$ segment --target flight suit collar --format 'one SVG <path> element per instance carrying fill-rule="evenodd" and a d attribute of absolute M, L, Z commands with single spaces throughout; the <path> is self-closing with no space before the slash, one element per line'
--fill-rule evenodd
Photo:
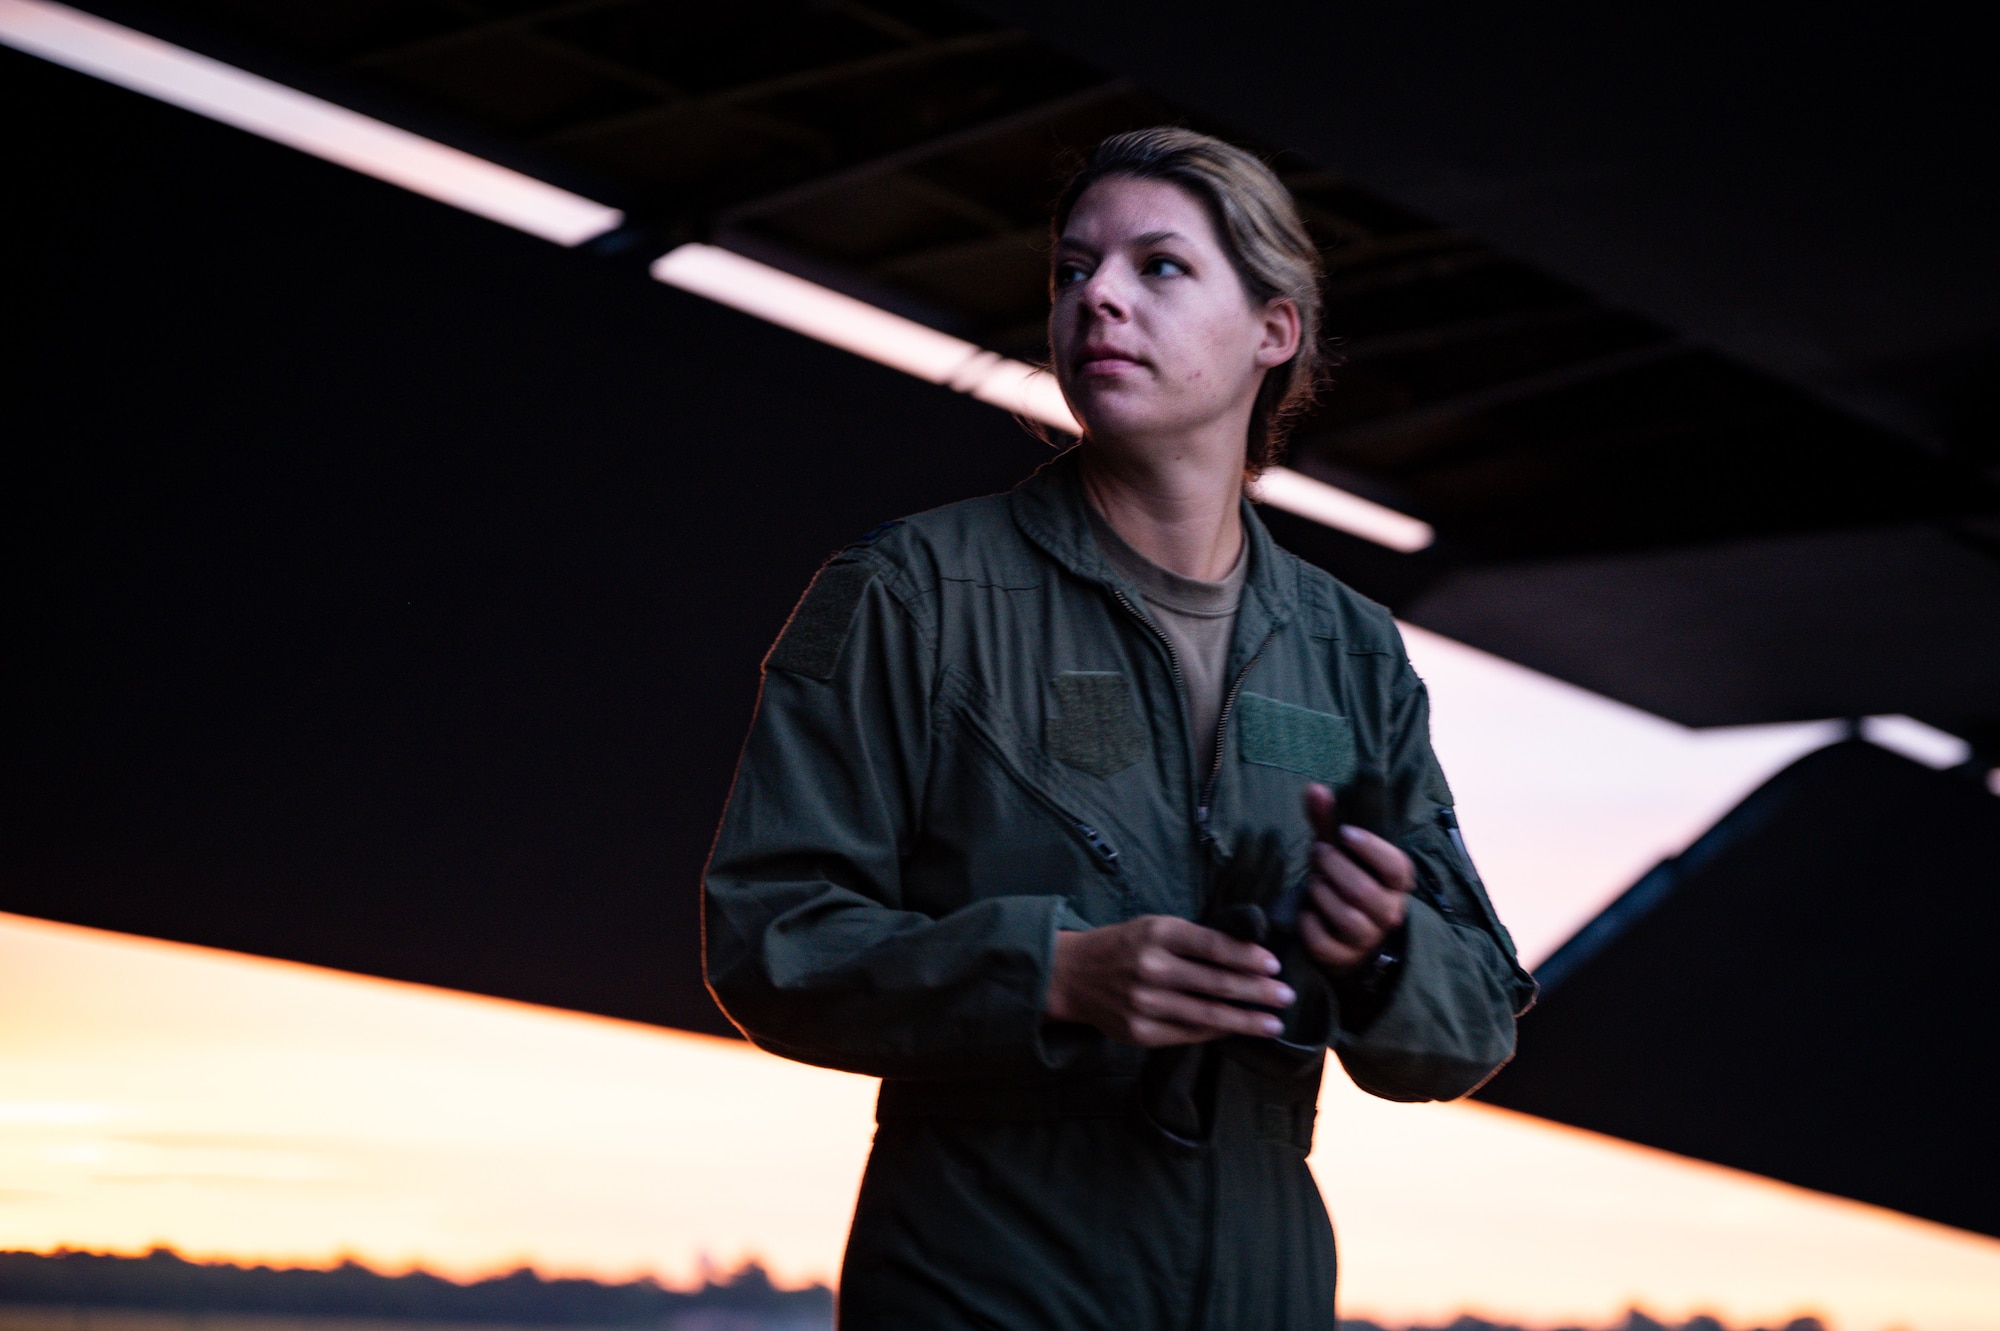
<path fill-rule="evenodd" d="M 1076 577 L 1116 590 L 1130 590 L 1099 552 L 1088 521 L 1087 500 L 1079 474 L 1079 447 L 1072 447 L 1042 466 L 1010 494 L 1010 508 L 1015 521 L 1028 539 Z M 1300 571 L 1295 559 L 1277 546 L 1247 498 L 1241 501 L 1243 529 L 1249 546 L 1249 561 L 1233 657 L 1245 649 L 1246 638 L 1260 641 L 1292 618 L 1299 600 Z"/>

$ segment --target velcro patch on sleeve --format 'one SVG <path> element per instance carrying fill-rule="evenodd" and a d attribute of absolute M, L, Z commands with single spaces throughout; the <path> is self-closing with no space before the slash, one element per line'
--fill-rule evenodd
<path fill-rule="evenodd" d="M 1092 775 L 1105 778 L 1134 764 L 1145 755 L 1149 743 L 1146 729 L 1135 711 L 1129 680 L 1119 672 L 1060 672 L 1051 681 L 1056 703 L 1047 720 L 1047 738 L 1052 757 Z"/>
<path fill-rule="evenodd" d="M 1238 701 L 1239 747 L 1243 761 L 1292 771 L 1331 785 L 1342 785 L 1352 779 L 1357 764 L 1352 724 L 1345 718 L 1246 692 Z"/>
<path fill-rule="evenodd" d="M 822 681 L 831 679 L 850 632 L 861 597 L 878 570 L 871 564 L 855 561 L 838 561 L 824 565 L 809 586 L 765 660 L 765 669 L 779 669 Z"/>

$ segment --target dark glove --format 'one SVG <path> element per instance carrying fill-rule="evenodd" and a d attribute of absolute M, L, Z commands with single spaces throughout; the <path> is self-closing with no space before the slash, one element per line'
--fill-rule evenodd
<path fill-rule="evenodd" d="M 1279 979 L 1297 995 L 1290 1007 L 1272 1011 L 1284 1024 L 1278 1035 L 1266 1038 L 1231 1036 L 1224 1043 L 1230 1056 L 1267 1077 L 1286 1078 L 1314 1070 L 1331 1036 L 1334 1017 L 1327 981 L 1296 929 L 1298 902 L 1308 875 L 1306 866 L 1286 864 L 1282 834 L 1268 828 L 1254 838 L 1244 837 L 1231 861 L 1219 871 L 1203 923 L 1241 940 L 1258 943 L 1274 953 L 1280 964 Z"/>
<path fill-rule="evenodd" d="M 1270 1038 L 1241 1037 L 1151 1050 L 1141 1068 L 1141 1107 L 1146 1121 L 1162 1137 L 1180 1148 L 1203 1149 L 1212 1141 L 1216 1114 L 1216 1095 L 1225 1056 L 1266 1077 L 1282 1080 L 1317 1075 L 1320 1059 L 1332 1032 L 1333 1006 L 1326 981 L 1295 929 L 1297 897 L 1305 882 L 1306 866 L 1286 864 L 1283 836 L 1273 828 L 1238 842 L 1237 853 L 1214 871 L 1201 923 L 1242 941 L 1255 942 L 1274 952 L 1280 963 L 1279 977 L 1297 996 L 1291 1007 L 1273 1012 L 1284 1024 L 1279 1034 Z"/>

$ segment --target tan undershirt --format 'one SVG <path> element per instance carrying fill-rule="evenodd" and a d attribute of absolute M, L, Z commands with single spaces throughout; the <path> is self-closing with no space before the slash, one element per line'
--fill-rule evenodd
<path fill-rule="evenodd" d="M 1100 554 L 1111 567 L 1138 591 L 1148 612 L 1171 643 L 1182 673 L 1196 753 L 1204 764 L 1213 743 L 1225 692 L 1228 654 L 1247 569 L 1248 539 L 1243 540 L 1235 565 L 1221 581 L 1209 582 L 1187 578 L 1157 565 L 1131 547 L 1092 504 L 1085 505 Z"/>

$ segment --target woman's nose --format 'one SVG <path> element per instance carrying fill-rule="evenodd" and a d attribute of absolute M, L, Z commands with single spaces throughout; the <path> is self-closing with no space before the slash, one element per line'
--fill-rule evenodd
<path fill-rule="evenodd" d="M 1107 271 L 1110 265 L 1105 265 L 1087 279 L 1083 293 L 1085 307 L 1095 316 L 1112 320 L 1124 319 L 1128 310 L 1128 304 L 1115 274 Z"/>

